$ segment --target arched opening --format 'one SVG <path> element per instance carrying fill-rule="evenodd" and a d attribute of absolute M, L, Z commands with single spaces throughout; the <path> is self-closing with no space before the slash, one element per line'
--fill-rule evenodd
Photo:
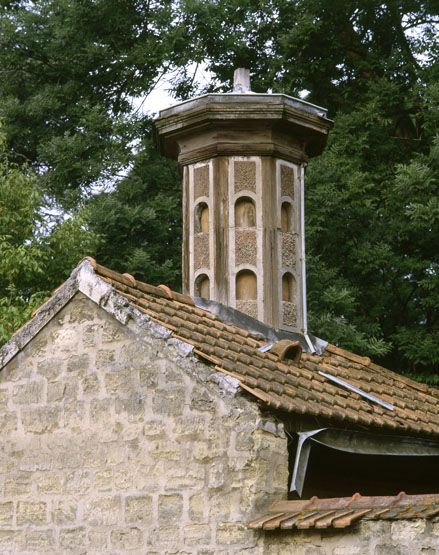
<path fill-rule="evenodd" d="M 255 205 L 252 199 L 248 197 L 241 197 L 236 201 L 235 206 L 235 227 L 242 228 L 252 228 L 256 227 L 256 214 Z"/>
<path fill-rule="evenodd" d="M 283 202 L 281 206 L 281 229 L 284 233 L 288 232 L 292 232 L 293 228 L 293 220 L 292 222 L 293 215 L 292 210 L 292 206 L 290 202 Z"/>
<path fill-rule="evenodd" d="M 210 280 L 206 274 L 200 274 L 195 281 L 195 296 L 201 297 L 205 299 L 210 299 Z"/>
<path fill-rule="evenodd" d="M 209 233 L 209 209 L 207 204 L 203 202 L 196 205 L 195 212 L 195 222 L 194 229 L 195 233 Z"/>
<path fill-rule="evenodd" d="M 255 274 L 250 270 L 241 270 L 236 276 L 236 300 L 257 300 L 257 279 Z"/>
<path fill-rule="evenodd" d="M 295 280 L 292 274 L 287 271 L 282 277 L 282 300 L 288 302 L 293 302 L 295 298 Z"/>

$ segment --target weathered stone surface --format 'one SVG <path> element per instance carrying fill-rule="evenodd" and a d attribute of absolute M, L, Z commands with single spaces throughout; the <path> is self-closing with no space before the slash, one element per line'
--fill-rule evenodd
<path fill-rule="evenodd" d="M 161 327 L 137 329 L 132 316 L 128 317 L 116 302 L 118 322 L 80 293 L 57 313 L 56 317 L 39 331 L 35 348 L 32 341 L 0 372 L 0 412 L 3 422 L 0 464 L 0 553 L 7 555 L 89 554 L 110 555 L 137 554 L 246 555 L 322 553 L 328 555 L 391 553 L 410 554 L 403 543 L 426 555 L 433 555 L 439 533 L 437 523 L 424 528 L 419 522 L 363 523 L 356 533 L 338 533 L 324 537 L 318 532 L 263 535 L 245 528 L 244 521 L 265 511 L 272 500 L 285 497 L 288 476 L 287 443 L 282 424 L 261 414 L 256 404 L 239 394 L 239 383 L 195 360 L 188 349 L 180 349 L 175 340 L 169 340 Z M 90 294 L 100 299 L 95 289 Z M 108 298 L 105 287 L 101 293 Z"/>
<path fill-rule="evenodd" d="M 132 524 L 136 524 L 144 522 L 150 522 L 153 516 L 152 513 L 152 496 L 128 496 L 125 501 L 125 519 L 127 523 Z"/>
<path fill-rule="evenodd" d="M 86 537 L 86 532 L 84 527 L 61 529 L 59 535 L 60 547 L 65 550 L 77 554 L 81 553 L 85 553 Z"/>
<path fill-rule="evenodd" d="M 44 502 L 19 501 L 17 505 L 17 513 L 16 518 L 18 526 L 26 524 L 37 525 L 43 525 L 47 523 L 47 504 Z"/>

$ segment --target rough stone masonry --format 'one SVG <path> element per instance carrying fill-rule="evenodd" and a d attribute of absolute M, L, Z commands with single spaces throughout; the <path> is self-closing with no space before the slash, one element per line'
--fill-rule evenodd
<path fill-rule="evenodd" d="M 256 404 L 237 394 L 237 382 L 218 374 L 196 360 L 182 342 L 163 338 L 160 326 L 136 336 L 79 292 L 32 341 L 2 370 L 0 386 L 2 437 L 0 469 L 2 499 L 0 506 L 0 553 L 187 553 L 254 552 L 259 538 L 243 526 L 243 520 L 286 492 L 287 474 L 286 442 L 282 426 L 261 416 Z"/>
<path fill-rule="evenodd" d="M 257 403 L 241 394 L 237 381 L 217 373 L 194 357 L 188 345 L 171 337 L 169 332 L 120 303 L 105 286 L 98 295 L 99 285 L 78 277 L 83 289 L 96 297 L 95 302 L 79 291 L 62 308 L 52 312 L 44 327 L 7 362 L 0 375 L 0 411 L 2 426 L 0 458 L 0 554 L 12 554 L 197 554 L 201 555 L 262 554 L 388 555 L 437 554 L 439 525 L 420 521 L 385 523 L 362 523 L 360 527 L 342 531 L 295 533 L 261 533 L 246 529 L 245 521 L 265 511 L 272 500 L 286 498 L 288 474 L 287 441 L 281 424 L 260 410 Z"/>

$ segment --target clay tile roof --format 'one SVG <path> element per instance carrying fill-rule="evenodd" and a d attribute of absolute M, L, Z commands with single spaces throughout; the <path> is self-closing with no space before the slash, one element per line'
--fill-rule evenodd
<path fill-rule="evenodd" d="M 372 363 L 368 357 L 362 357 L 328 343 L 322 356 L 298 351 L 296 360 L 282 360 L 278 353 L 262 352 L 258 348 L 267 343 L 261 337 L 253 336 L 248 330 L 222 322 L 218 316 L 196 306 L 190 297 L 175 292 L 164 286 L 155 287 L 138 281 L 128 274 L 120 274 L 98 264 L 93 259 L 89 259 L 97 275 L 110 284 L 140 311 L 148 315 L 151 320 L 167 328 L 178 338 L 192 345 L 196 355 L 214 366 L 219 371 L 234 377 L 240 381 L 242 388 L 273 409 L 330 419 L 332 424 L 348 423 L 363 427 L 385 429 L 404 434 L 439 437 L 439 390 L 418 383 Z M 389 410 L 323 377 L 319 371 L 343 380 L 394 406 L 394 410 Z"/>
<path fill-rule="evenodd" d="M 346 528 L 362 520 L 432 519 L 439 515 L 439 494 L 417 495 L 407 495 L 402 492 L 396 496 L 382 496 L 364 497 L 357 493 L 353 497 L 322 499 L 315 497 L 309 500 L 287 501 L 279 501 L 272 504 L 268 513 L 247 523 L 248 527 L 252 529 L 272 530 L 277 529 Z"/>

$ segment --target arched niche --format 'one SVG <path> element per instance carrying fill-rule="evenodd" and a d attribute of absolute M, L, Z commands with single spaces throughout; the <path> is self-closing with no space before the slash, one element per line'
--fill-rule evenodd
<path fill-rule="evenodd" d="M 205 299 L 210 299 L 210 282 L 209 277 L 205 274 L 200 274 L 195 281 L 195 296 L 201 297 Z"/>
<path fill-rule="evenodd" d="M 194 229 L 195 233 L 209 233 L 209 210 L 208 206 L 205 202 L 201 202 L 196 205 L 194 217 L 195 215 Z"/>
<path fill-rule="evenodd" d="M 240 197 L 235 204 L 235 227 L 240 228 L 252 228 L 256 227 L 256 214 L 255 203 L 251 198 L 247 197 Z"/>
<path fill-rule="evenodd" d="M 236 300 L 257 300 L 257 279 L 255 273 L 250 270 L 242 270 L 237 273 L 236 278 Z"/>
<path fill-rule="evenodd" d="M 293 208 L 291 202 L 283 202 L 281 206 L 281 230 L 285 233 L 293 231 Z"/>
<path fill-rule="evenodd" d="M 282 277 L 282 300 L 288 302 L 294 302 L 296 294 L 296 284 L 294 276 L 289 272 L 285 272 Z"/>

